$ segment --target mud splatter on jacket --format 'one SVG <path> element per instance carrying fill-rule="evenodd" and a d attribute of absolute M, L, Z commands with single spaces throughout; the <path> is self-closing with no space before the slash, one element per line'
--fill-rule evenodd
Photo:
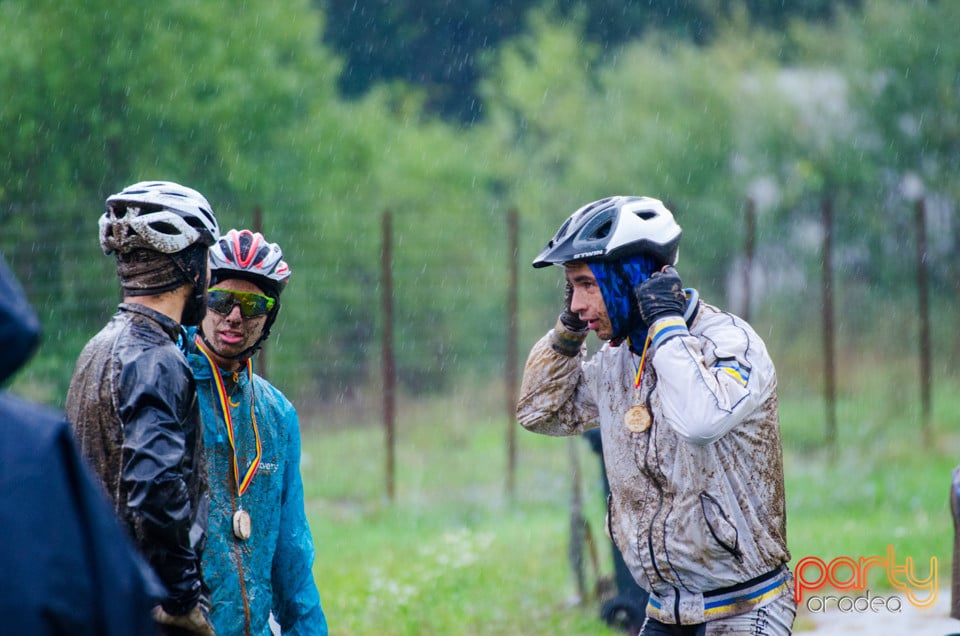
<path fill-rule="evenodd" d="M 190 329 L 188 359 L 196 380 L 207 457 L 211 499 L 209 516 L 208 545 L 203 556 L 204 578 L 211 591 L 212 607 L 210 617 L 219 636 L 243 635 L 268 636 L 271 610 L 285 635 L 327 635 L 327 625 L 312 571 L 315 553 L 311 532 L 305 514 L 300 464 L 301 444 L 297 412 L 284 395 L 267 381 L 254 373 L 252 385 L 246 371 L 235 374 L 219 371 L 228 390 L 240 474 L 244 475 L 256 455 L 256 442 L 250 412 L 252 399 L 262 450 L 260 466 L 242 497 L 237 498 L 237 485 L 233 470 L 233 455 L 209 363 L 194 345 L 195 329 Z M 251 516 L 252 532 L 248 540 L 236 539 L 231 521 L 240 504 Z"/>
<path fill-rule="evenodd" d="M 789 593 L 792 583 L 789 574 L 783 473 L 774 366 L 760 337 L 743 320 L 696 299 L 697 307 L 688 323 L 689 335 L 673 337 L 648 353 L 639 391 L 633 386 L 641 358 L 624 346 L 605 345 L 587 361 L 584 347 L 576 357 L 563 356 L 552 348 L 557 339 L 586 338 L 586 334 L 572 334 L 559 323 L 534 346 L 526 363 L 517 411 L 519 422 L 530 431 L 553 435 L 576 435 L 599 425 L 611 493 L 608 503 L 608 529 L 638 583 L 651 593 L 647 614 L 665 623 L 694 624 L 745 612 Z M 625 427 L 624 413 L 635 404 L 645 404 L 653 416 L 650 428 L 634 433 Z"/>
<path fill-rule="evenodd" d="M 179 323 L 143 305 L 122 303 L 109 323 L 89 341 L 79 356 L 68 392 L 65 410 L 81 452 L 98 476 L 141 552 L 166 586 L 169 596 L 162 604 L 169 613 L 184 614 L 199 601 L 203 589 L 199 554 L 203 549 L 206 515 L 206 479 L 194 383 L 184 356 L 176 343 L 183 336 Z"/>

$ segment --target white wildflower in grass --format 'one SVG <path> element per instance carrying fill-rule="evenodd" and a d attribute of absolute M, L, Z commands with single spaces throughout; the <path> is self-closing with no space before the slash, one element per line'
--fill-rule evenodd
<path fill-rule="evenodd" d="M 479 559 L 480 554 L 490 546 L 494 537 L 492 533 L 475 533 L 465 529 L 459 529 L 455 531 L 445 533 L 438 541 L 436 559 L 437 563 L 446 567 L 458 569 L 472 565 Z"/>
<path fill-rule="evenodd" d="M 447 532 L 422 546 L 418 551 L 419 556 L 416 567 L 396 574 L 396 578 L 390 578 L 381 567 L 369 567 L 368 571 L 370 580 L 368 602 L 370 607 L 399 609 L 409 607 L 412 601 L 448 572 L 469 567 L 478 562 L 481 556 L 491 545 L 494 539 L 494 533 L 475 533 L 468 529 L 460 529 Z"/>
<path fill-rule="evenodd" d="M 386 577 L 380 568 L 370 568 L 370 584 L 368 601 L 371 606 L 402 607 L 408 605 L 413 597 L 417 595 L 419 589 L 407 582 L 397 581 Z"/>

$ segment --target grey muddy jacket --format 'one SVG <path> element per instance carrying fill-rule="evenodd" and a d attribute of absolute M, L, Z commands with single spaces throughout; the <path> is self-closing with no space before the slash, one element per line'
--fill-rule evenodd
<path fill-rule="evenodd" d="M 563 356 L 552 348 L 559 338 L 586 337 L 565 331 L 561 322 L 534 346 L 526 363 L 517 411 L 519 422 L 530 431 L 552 435 L 576 435 L 599 425 L 611 492 L 608 504 L 608 529 L 637 582 L 651 593 L 647 614 L 669 624 L 695 624 L 752 610 L 791 592 L 792 582 L 787 568 L 786 523 L 781 440 L 779 431 L 775 369 L 762 340 L 745 321 L 698 300 L 694 291 L 688 319 L 689 334 L 666 340 L 657 349 L 648 351 L 639 390 L 633 388 L 640 360 L 626 345 L 615 347 L 608 343 L 586 360 L 584 346 L 576 357 Z M 625 411 L 637 404 L 647 405 L 653 421 L 646 431 L 634 432 L 625 427 Z"/>
<path fill-rule="evenodd" d="M 77 361 L 66 401 L 66 413 L 81 452 L 99 478 L 129 534 L 166 587 L 169 596 L 160 603 L 169 613 L 181 615 L 197 604 L 203 590 L 200 556 L 206 537 L 208 499 L 206 470 L 195 385 L 186 359 L 176 343 L 181 334 L 179 323 L 141 304 L 121 303 L 111 321 L 86 344 Z"/>

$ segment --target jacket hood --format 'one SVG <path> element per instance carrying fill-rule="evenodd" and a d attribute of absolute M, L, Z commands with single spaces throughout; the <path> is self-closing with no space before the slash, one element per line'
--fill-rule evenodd
<path fill-rule="evenodd" d="M 4 382 L 23 366 L 32 355 L 39 341 L 40 323 L 21 286 L 0 253 L 0 352 L 0 383 Z"/>

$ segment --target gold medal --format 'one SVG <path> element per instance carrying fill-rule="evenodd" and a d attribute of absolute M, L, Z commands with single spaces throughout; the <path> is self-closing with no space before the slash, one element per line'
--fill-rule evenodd
<path fill-rule="evenodd" d="M 651 340 L 651 336 L 648 330 L 639 364 L 637 366 L 637 372 L 633 384 L 635 392 L 635 398 L 639 403 L 632 405 L 624 414 L 624 424 L 626 429 L 632 433 L 642 433 L 648 430 L 652 423 L 652 418 L 649 410 L 642 401 L 640 388 L 643 378 L 648 348 Z"/>
<path fill-rule="evenodd" d="M 650 428 L 652 421 L 650 412 L 645 405 L 637 404 L 629 408 L 624 415 L 624 423 L 627 430 L 633 433 L 642 433 Z"/>
<path fill-rule="evenodd" d="M 252 525 L 251 518 L 248 512 L 242 509 L 235 512 L 233 516 L 233 530 L 236 537 L 241 540 L 246 540 L 250 538 L 252 530 Z"/>
<path fill-rule="evenodd" d="M 256 444 L 256 456 L 241 478 L 237 453 L 231 408 L 239 407 L 239 401 L 235 405 L 228 395 L 220 371 L 198 335 L 196 341 L 197 347 L 207 360 L 216 386 L 228 438 L 233 455 L 233 471 L 237 486 L 237 497 L 242 496 L 249 486 L 260 465 L 262 454 L 262 447 L 255 412 L 256 391 L 253 387 L 253 372 L 251 358 L 246 361 L 248 376 L 251 388 L 250 417 Z M 240 508 L 232 516 L 232 525 L 235 536 L 242 541 L 250 538 L 252 531 L 252 521 L 248 512 Z M 235 371 L 233 375 L 233 383 L 239 382 L 239 374 Z"/>

